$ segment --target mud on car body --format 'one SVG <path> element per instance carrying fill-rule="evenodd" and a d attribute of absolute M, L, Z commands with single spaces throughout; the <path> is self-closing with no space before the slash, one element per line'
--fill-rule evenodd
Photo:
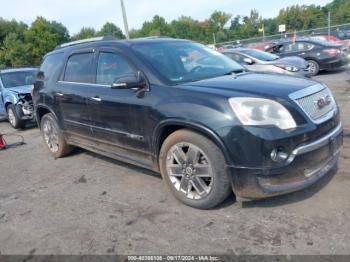
<path fill-rule="evenodd" d="M 15 129 L 24 127 L 27 121 L 33 120 L 34 117 L 33 104 L 31 93 L 38 69 L 34 68 L 20 68 L 16 69 L 8 69 L 0 71 L 0 116 L 7 117 L 12 127 L 17 128 Z"/>
<path fill-rule="evenodd" d="M 63 157 L 69 154 L 75 145 L 104 155 L 159 172 L 174 196 L 187 205 L 204 209 L 211 208 L 223 202 L 233 190 L 238 200 L 250 200 L 279 195 L 303 189 L 318 181 L 336 166 L 342 139 L 342 130 L 338 107 L 329 88 L 323 84 L 309 79 L 281 75 L 246 72 L 243 67 L 229 58 L 200 44 L 189 41 L 166 38 L 155 39 L 113 40 L 98 39 L 62 45 L 46 56 L 40 70 L 33 92 L 34 103 L 37 119 L 45 142 L 54 157 Z"/>

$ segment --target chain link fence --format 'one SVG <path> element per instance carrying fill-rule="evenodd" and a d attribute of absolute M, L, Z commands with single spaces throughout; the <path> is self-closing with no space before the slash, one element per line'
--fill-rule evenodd
<path fill-rule="evenodd" d="M 293 31 L 272 35 L 251 38 L 231 41 L 218 43 L 215 45 L 218 47 L 228 45 L 236 46 L 239 45 L 245 46 L 245 45 L 261 43 L 268 43 L 270 42 L 288 38 L 293 38 L 295 34 L 298 37 L 309 37 L 315 35 L 328 35 L 329 30 L 332 34 L 336 33 L 338 38 L 345 37 L 350 38 L 350 23 L 346 24 L 337 25 L 329 27 L 322 27 L 313 29 L 298 31 Z M 349 34 L 346 36 L 347 31 Z"/>

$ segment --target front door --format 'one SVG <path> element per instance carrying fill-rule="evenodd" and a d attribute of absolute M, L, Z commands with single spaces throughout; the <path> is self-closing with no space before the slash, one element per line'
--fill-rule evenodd
<path fill-rule="evenodd" d="M 136 95 L 137 90 L 129 89 L 111 89 L 112 85 L 115 79 L 123 75 L 136 73 L 136 69 L 128 59 L 116 50 L 112 49 L 100 49 L 97 59 L 96 81 L 92 95 L 88 100 L 88 105 L 91 116 L 91 119 L 94 123 L 93 131 L 95 139 L 103 143 L 107 146 L 112 146 L 116 148 L 115 152 L 123 157 L 129 157 L 138 159 L 144 161 L 151 160 L 149 153 L 149 142 L 145 133 L 143 122 L 148 110 L 147 104 L 149 92 L 147 92 L 141 97 Z"/>
<path fill-rule="evenodd" d="M 93 50 L 81 50 L 83 51 L 76 52 L 70 55 L 66 64 L 64 73 L 61 79 L 58 83 L 54 95 L 56 104 L 59 109 L 64 128 L 68 135 L 88 138 L 92 138 L 91 123 L 89 112 L 87 106 L 87 100 L 90 95 L 91 85 L 94 81 L 94 62 L 95 54 Z"/>

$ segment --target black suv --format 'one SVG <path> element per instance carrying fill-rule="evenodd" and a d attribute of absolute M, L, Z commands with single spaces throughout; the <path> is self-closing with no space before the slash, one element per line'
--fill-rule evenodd
<path fill-rule="evenodd" d="M 68 155 L 74 146 L 80 147 L 161 173 L 163 178 L 175 196 L 184 203 L 193 207 L 204 209 L 211 208 L 221 203 L 233 191 L 239 201 L 269 197 L 303 189 L 311 185 L 326 175 L 336 165 L 342 141 L 342 129 L 337 105 L 328 87 L 312 80 L 292 77 L 245 72 L 241 66 L 225 56 L 202 45 L 190 41 L 167 38 L 149 38 L 123 41 L 100 39 L 65 44 L 45 56 L 34 89 L 34 99 L 36 118 L 46 143 L 54 157 L 59 158 Z"/>

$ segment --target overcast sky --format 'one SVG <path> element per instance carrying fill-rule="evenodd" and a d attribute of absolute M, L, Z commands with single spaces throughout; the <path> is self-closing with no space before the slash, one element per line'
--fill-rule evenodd
<path fill-rule="evenodd" d="M 164 17 L 168 22 L 183 15 L 192 17 L 196 19 L 201 20 L 209 17 L 212 12 L 216 10 L 223 11 L 236 15 L 238 14 L 247 15 L 253 8 L 257 9 L 264 18 L 275 17 L 278 13 L 279 9 L 294 4 L 312 4 L 323 5 L 332 1 L 330 0 L 218 0 L 149 0 L 124 0 L 128 16 L 129 28 L 140 28 L 143 22 L 151 20 L 153 16 L 157 14 Z M 116 23 L 119 27 L 123 29 L 122 17 L 120 4 L 120 0 L 9 0 L 0 0 L 0 17 L 19 20 L 29 24 L 34 20 L 36 16 L 43 16 L 50 20 L 55 20 L 61 22 L 67 27 L 71 34 L 78 32 L 83 27 L 93 27 L 98 30 L 105 22 L 110 21 Z"/>

